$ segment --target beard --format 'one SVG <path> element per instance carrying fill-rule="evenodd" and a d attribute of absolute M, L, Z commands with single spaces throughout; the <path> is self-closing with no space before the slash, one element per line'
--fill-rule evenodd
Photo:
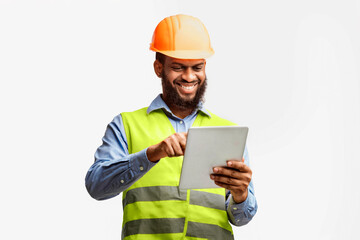
<path fill-rule="evenodd" d="M 172 85 L 166 75 L 165 75 L 163 71 L 161 74 L 161 78 L 163 90 L 163 92 L 166 92 L 166 103 L 169 105 L 173 105 L 183 110 L 195 109 L 198 105 L 200 101 L 204 103 L 204 96 L 207 86 L 207 80 L 206 75 L 204 81 L 201 86 L 200 84 L 200 80 L 198 80 L 198 85 L 199 85 L 194 97 L 192 99 L 188 100 L 181 97 L 177 90 L 175 86 Z M 179 78 L 174 79 L 173 84 L 176 85 L 176 82 L 181 82 L 186 80 L 182 80 L 180 76 Z"/>

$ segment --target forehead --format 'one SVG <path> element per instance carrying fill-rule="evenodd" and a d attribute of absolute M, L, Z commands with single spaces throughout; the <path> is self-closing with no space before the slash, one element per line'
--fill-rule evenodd
<path fill-rule="evenodd" d="M 165 61 L 165 64 L 174 65 L 176 64 L 184 66 L 192 66 L 196 65 L 203 64 L 205 63 L 205 59 L 180 59 L 169 57 L 167 57 Z"/>

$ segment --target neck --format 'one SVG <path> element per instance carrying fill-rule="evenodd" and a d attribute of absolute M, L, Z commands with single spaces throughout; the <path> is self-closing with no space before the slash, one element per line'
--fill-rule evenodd
<path fill-rule="evenodd" d="M 174 106 L 169 106 L 170 109 L 174 115 L 182 119 L 183 119 L 192 113 L 194 109 L 180 109 Z"/>

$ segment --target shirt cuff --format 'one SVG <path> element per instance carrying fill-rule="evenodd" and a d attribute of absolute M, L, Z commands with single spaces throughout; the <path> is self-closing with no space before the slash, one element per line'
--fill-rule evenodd
<path fill-rule="evenodd" d="M 231 194 L 229 196 L 229 202 L 227 210 L 228 215 L 230 222 L 236 226 L 241 226 L 246 224 L 251 220 L 252 216 L 248 216 L 251 215 L 248 213 L 251 208 L 253 199 L 253 195 L 251 194 L 249 190 L 248 191 L 248 195 L 245 201 L 241 203 L 235 203 Z"/>
<path fill-rule="evenodd" d="M 156 163 L 154 163 L 148 160 L 147 153 L 146 155 L 147 148 L 145 149 L 133 154 L 132 159 L 132 161 L 130 161 L 130 167 L 133 172 L 137 175 L 138 174 L 143 174 L 150 170 L 152 167 L 156 165 Z"/>

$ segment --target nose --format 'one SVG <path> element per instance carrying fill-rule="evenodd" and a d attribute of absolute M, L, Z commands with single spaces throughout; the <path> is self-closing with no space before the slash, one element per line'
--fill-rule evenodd
<path fill-rule="evenodd" d="M 184 71 L 182 75 L 182 79 L 188 82 L 190 82 L 198 80 L 197 75 L 196 77 L 194 70 L 193 72 L 192 67 L 191 69 L 190 67 L 185 70 L 187 71 Z"/>

